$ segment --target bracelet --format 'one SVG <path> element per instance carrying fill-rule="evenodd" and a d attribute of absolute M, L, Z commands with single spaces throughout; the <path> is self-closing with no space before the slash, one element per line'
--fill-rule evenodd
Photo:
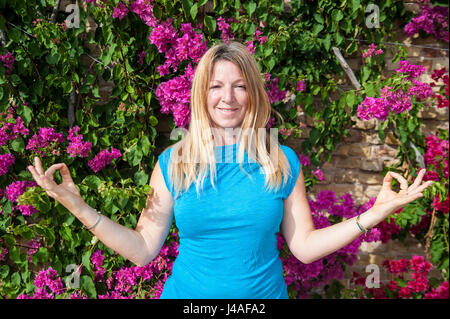
<path fill-rule="evenodd" d="M 88 230 L 90 230 L 97 226 L 100 221 L 101 217 L 101 213 L 100 212 L 96 212 L 98 213 L 97 218 L 95 222 L 92 226 L 88 227 L 85 228 Z"/>
<path fill-rule="evenodd" d="M 359 214 L 356 219 L 356 223 L 358 227 L 362 232 L 366 234 L 370 232 L 370 229 L 367 229 L 359 223 L 360 215 L 361 214 Z"/>

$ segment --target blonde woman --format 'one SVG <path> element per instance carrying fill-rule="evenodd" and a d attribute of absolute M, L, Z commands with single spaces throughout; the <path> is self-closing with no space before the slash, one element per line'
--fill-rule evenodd
<path fill-rule="evenodd" d="M 35 158 L 35 165 L 28 167 L 35 180 L 49 195 L 67 208 L 96 236 L 106 245 L 139 266 L 146 265 L 157 256 L 167 236 L 175 216 L 180 238 L 179 254 L 174 263 L 171 276 L 167 279 L 161 298 L 184 298 L 188 299 L 209 298 L 230 298 L 269 299 L 288 298 L 287 289 L 282 273 L 282 265 L 278 255 L 276 233 L 281 232 L 294 256 L 304 263 L 310 263 L 336 251 L 382 221 L 393 212 L 420 197 L 431 182 L 421 182 L 425 171 L 421 171 L 413 184 L 409 186 L 405 178 L 393 172 L 387 172 L 382 188 L 373 207 L 359 216 L 322 229 L 315 229 L 307 199 L 303 174 L 298 158 L 291 148 L 277 145 L 276 139 L 264 130 L 272 110 L 255 60 L 242 44 L 232 42 L 216 45 L 209 49 L 200 62 L 195 73 L 191 94 L 191 120 L 188 132 L 183 139 L 162 153 L 152 173 L 150 184 L 154 191 L 140 217 L 136 229 L 129 229 L 101 215 L 83 201 L 65 163 L 54 164 L 44 172 L 39 158 Z M 390 190 L 393 177 L 399 181 L 401 189 L 398 193 Z M 63 180 L 62 184 L 56 184 L 52 178 L 56 170 L 60 170 Z"/>

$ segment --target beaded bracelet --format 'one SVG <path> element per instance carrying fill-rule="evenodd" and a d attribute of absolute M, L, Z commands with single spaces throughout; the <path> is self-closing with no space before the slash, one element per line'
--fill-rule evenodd
<path fill-rule="evenodd" d="M 367 235 L 370 231 L 370 229 L 367 229 L 359 223 L 360 215 L 361 214 L 359 214 L 356 219 L 356 223 L 358 227 L 361 231 Z"/>
<path fill-rule="evenodd" d="M 90 230 L 97 226 L 97 225 L 100 221 L 101 217 L 101 213 L 100 212 L 96 212 L 98 213 L 97 218 L 95 222 L 92 226 L 88 227 L 85 228 L 88 230 Z"/>

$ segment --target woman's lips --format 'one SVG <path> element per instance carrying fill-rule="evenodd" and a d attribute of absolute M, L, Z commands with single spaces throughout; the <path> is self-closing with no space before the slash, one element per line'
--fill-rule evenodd
<path fill-rule="evenodd" d="M 225 115 L 230 115 L 236 113 L 238 110 L 238 108 L 216 108 L 220 111 L 219 112 Z"/>

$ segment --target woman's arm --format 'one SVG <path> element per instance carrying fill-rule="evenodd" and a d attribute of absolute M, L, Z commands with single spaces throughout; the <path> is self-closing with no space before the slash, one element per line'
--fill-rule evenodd
<path fill-rule="evenodd" d="M 146 207 L 142 212 L 135 230 L 123 226 L 102 215 L 97 225 L 91 229 L 92 233 L 107 246 L 139 266 L 144 266 L 157 256 L 169 232 L 173 219 L 173 205 L 172 196 L 165 185 L 158 161 L 151 175 L 150 184 L 153 190 L 152 194 L 147 197 Z M 94 225 L 97 221 L 98 215 L 96 210 L 88 205 L 80 196 L 78 190 L 72 180 L 68 168 L 64 163 L 51 166 L 44 174 L 39 158 L 37 158 L 34 166 L 28 167 L 38 185 L 45 189 L 47 194 L 58 201 L 64 206 L 88 228 Z M 56 184 L 53 179 L 53 173 L 59 169 L 64 181 L 60 184 Z"/>
<path fill-rule="evenodd" d="M 294 256 L 304 263 L 311 263 L 336 251 L 350 243 L 363 233 L 356 224 L 356 217 L 351 218 L 325 228 L 319 229 L 315 229 L 310 209 L 306 195 L 306 190 L 302 171 L 300 170 L 299 176 L 292 192 L 289 197 L 285 200 L 284 207 L 284 213 L 281 228 L 281 232 Z M 408 189 L 408 184 L 406 180 L 398 174 L 392 172 L 388 172 L 384 179 L 382 188 L 373 207 L 367 211 L 360 215 L 359 223 L 367 229 L 372 228 L 382 221 L 392 213 L 416 199 L 422 196 L 421 192 L 432 184 L 432 181 L 421 184 L 425 170 L 422 170 L 414 183 Z M 402 190 L 398 193 L 391 191 L 391 184 L 393 177 L 399 180 Z"/>

